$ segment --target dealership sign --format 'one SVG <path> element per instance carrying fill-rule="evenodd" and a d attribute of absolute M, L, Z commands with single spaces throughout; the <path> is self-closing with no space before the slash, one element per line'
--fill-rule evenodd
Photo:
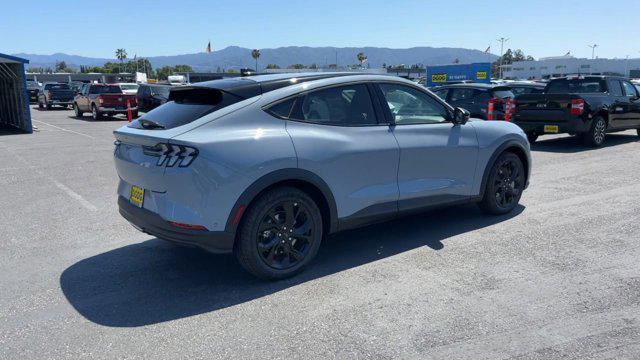
<path fill-rule="evenodd" d="M 483 83 L 488 83 L 490 79 L 490 63 L 473 63 L 471 64 L 461 64 L 438 66 L 428 66 L 426 70 L 427 72 L 427 86 L 441 85 L 447 83 L 459 81 L 471 81 Z"/>

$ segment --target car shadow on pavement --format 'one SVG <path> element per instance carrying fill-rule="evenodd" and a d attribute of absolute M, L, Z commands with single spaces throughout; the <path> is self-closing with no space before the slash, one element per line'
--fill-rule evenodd
<path fill-rule="evenodd" d="M 568 136 L 564 137 L 554 138 L 545 140 L 543 136 L 538 141 L 531 145 L 531 150 L 534 151 L 561 153 L 574 153 L 600 149 L 584 145 L 579 137 L 575 136 Z M 636 134 L 607 134 L 605 141 L 601 148 L 610 147 L 629 143 L 638 142 L 640 139 Z"/>
<path fill-rule="evenodd" d="M 254 278 L 242 269 L 231 255 L 213 255 L 197 249 L 178 246 L 156 239 L 122 247 L 79 261 L 65 270 L 60 277 L 61 289 L 72 306 L 88 320 L 101 325 L 115 327 L 138 327 L 188 317 L 244 303 L 288 288 L 296 285 L 424 246 L 434 250 L 442 249 L 444 240 L 457 235 L 479 229 L 511 219 L 525 210 L 520 204 L 512 213 L 501 216 L 488 216 L 472 205 L 438 210 L 373 226 L 332 235 L 325 240 L 315 261 L 304 272 L 293 278 L 274 282 L 263 281 Z"/>

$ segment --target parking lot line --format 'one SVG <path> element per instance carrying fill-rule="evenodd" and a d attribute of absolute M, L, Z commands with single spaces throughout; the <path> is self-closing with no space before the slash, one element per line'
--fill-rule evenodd
<path fill-rule="evenodd" d="M 62 190 L 70 197 L 76 200 L 84 207 L 88 210 L 92 211 L 96 211 L 99 209 L 97 207 L 85 199 L 79 194 L 74 191 L 37 168 L 29 164 L 29 162 L 17 153 L 12 150 L 7 146 L 3 146 L 6 152 L 8 152 L 15 156 L 19 161 L 27 165 L 27 168 L 31 169 L 38 174 L 44 178 L 54 183 L 55 186 Z"/>
<path fill-rule="evenodd" d="M 82 133 L 75 131 L 63 128 L 43 121 L 32 119 L 33 122 L 36 122 L 41 123 L 46 125 L 63 131 L 72 133 L 83 136 L 93 139 L 95 139 L 96 138 L 87 134 Z"/>

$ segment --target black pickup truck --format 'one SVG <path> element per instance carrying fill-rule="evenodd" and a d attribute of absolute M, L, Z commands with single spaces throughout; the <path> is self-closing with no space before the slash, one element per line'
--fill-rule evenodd
<path fill-rule="evenodd" d="M 520 95 L 515 98 L 516 105 L 515 109 L 514 122 L 522 128 L 527 134 L 530 142 L 534 142 L 539 135 L 546 134 L 568 133 L 572 135 L 580 135 L 586 144 L 596 147 L 600 146 L 604 143 L 606 133 L 634 129 L 640 129 L 640 93 L 626 78 L 613 76 L 590 76 L 577 76 L 555 79 L 548 83 L 542 94 L 526 94 Z"/>
<path fill-rule="evenodd" d="M 74 97 L 74 92 L 68 84 L 64 83 L 47 82 L 43 84 L 38 94 L 38 105 L 41 110 L 45 108 L 49 111 L 53 105 L 67 107 L 72 106 Z"/>

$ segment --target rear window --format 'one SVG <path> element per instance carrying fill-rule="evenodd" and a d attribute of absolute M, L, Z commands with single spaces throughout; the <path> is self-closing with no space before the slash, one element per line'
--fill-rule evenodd
<path fill-rule="evenodd" d="M 110 94 L 112 93 L 119 94 L 123 93 L 120 87 L 116 85 L 112 85 L 114 86 L 92 86 L 90 90 L 90 93 L 95 94 Z"/>
<path fill-rule="evenodd" d="M 514 94 L 510 89 L 506 88 L 496 88 L 492 90 L 492 93 L 493 97 L 500 98 L 500 99 L 513 98 L 516 96 Z"/>
<path fill-rule="evenodd" d="M 181 87 L 173 90 L 170 94 L 169 99 L 170 101 L 145 114 L 141 117 L 130 124 L 129 127 L 144 129 L 170 129 L 190 123 L 208 114 L 245 99 L 217 89 L 205 88 L 191 88 Z M 153 92 L 158 89 L 152 89 Z"/>
<path fill-rule="evenodd" d="M 45 90 L 70 90 L 70 88 L 68 84 L 46 84 L 45 86 Z"/>
<path fill-rule="evenodd" d="M 548 84 L 546 89 L 546 93 L 595 93 L 604 92 L 605 87 L 604 85 L 604 81 L 596 79 L 592 80 L 586 79 L 580 79 L 568 80 L 565 79 L 561 80 L 557 80 L 553 81 Z"/>
<path fill-rule="evenodd" d="M 514 95 L 531 94 L 537 94 L 542 93 L 543 89 L 541 88 L 532 87 L 528 87 L 524 86 L 525 87 L 511 87 L 511 91 L 512 91 Z"/>
<path fill-rule="evenodd" d="M 123 90 L 137 90 L 139 86 L 134 84 L 120 84 L 120 88 Z"/>
<path fill-rule="evenodd" d="M 171 88 L 170 86 L 152 86 L 153 87 L 150 87 L 152 96 L 160 96 L 165 98 L 169 98 L 169 96 Z"/>

